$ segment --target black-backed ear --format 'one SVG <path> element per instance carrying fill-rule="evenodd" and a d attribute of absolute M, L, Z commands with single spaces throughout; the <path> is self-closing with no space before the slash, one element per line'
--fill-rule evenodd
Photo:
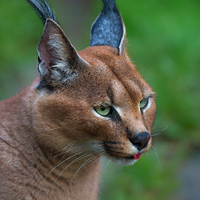
<path fill-rule="evenodd" d="M 41 82 L 47 84 L 52 82 L 61 82 L 66 81 L 74 77 L 81 67 L 85 66 L 86 62 L 80 57 L 75 49 L 72 45 L 59 25 L 55 21 L 51 19 L 47 19 L 44 28 L 42 36 L 39 42 L 37 47 L 38 53 L 38 69 L 41 78 Z"/>
<path fill-rule="evenodd" d="M 123 54 L 124 50 L 125 40 L 125 36 L 126 32 L 124 24 L 120 14 L 116 5 L 115 0 L 102 0 L 102 1 L 104 5 L 102 11 L 95 21 L 94 22 L 91 28 L 91 35 L 90 46 L 97 46 L 106 45 L 111 46 L 118 49 L 119 50 L 119 54 Z"/>

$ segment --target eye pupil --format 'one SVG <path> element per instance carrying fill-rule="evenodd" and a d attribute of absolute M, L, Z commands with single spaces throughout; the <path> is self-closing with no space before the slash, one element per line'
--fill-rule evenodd
<path fill-rule="evenodd" d="M 139 104 L 140 109 L 144 109 L 148 104 L 148 98 L 145 98 L 141 100 Z"/>
<path fill-rule="evenodd" d="M 111 109 L 111 106 L 101 106 L 94 108 L 97 113 L 102 116 L 106 116 L 110 113 Z"/>

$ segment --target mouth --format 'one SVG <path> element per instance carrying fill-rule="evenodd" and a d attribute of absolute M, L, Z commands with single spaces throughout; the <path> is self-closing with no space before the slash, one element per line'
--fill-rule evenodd
<path fill-rule="evenodd" d="M 138 153 L 138 154 L 131 156 L 125 157 L 125 159 L 130 159 L 131 160 L 132 159 L 137 160 L 141 157 L 142 153 Z"/>
<path fill-rule="evenodd" d="M 109 157 L 112 161 L 120 165 L 125 165 L 127 166 L 132 165 L 141 157 L 142 153 L 139 153 L 131 156 L 123 157 L 119 158 L 121 157 L 115 158 L 117 157 L 109 156 Z"/>
<path fill-rule="evenodd" d="M 128 154 L 130 155 L 124 155 L 124 156 L 122 155 L 126 153 L 120 151 L 121 149 L 116 146 L 110 145 L 110 143 L 108 144 L 109 143 L 104 143 L 104 147 L 106 154 L 107 157 L 116 163 L 122 165 L 132 165 L 138 160 L 139 160 L 143 153 L 144 152 L 139 152 L 133 153 L 132 155 Z M 119 148 L 119 152 L 118 150 Z"/>

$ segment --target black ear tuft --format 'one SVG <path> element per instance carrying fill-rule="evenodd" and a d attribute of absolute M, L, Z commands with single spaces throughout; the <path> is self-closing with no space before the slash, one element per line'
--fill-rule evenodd
<path fill-rule="evenodd" d="M 102 0 L 104 5 L 102 11 L 93 24 L 91 28 L 91 35 L 90 46 L 95 46 L 106 45 L 111 46 L 118 49 L 120 55 L 123 50 L 124 47 L 123 47 L 125 35 L 125 29 L 123 21 L 114 0 Z"/>
<path fill-rule="evenodd" d="M 41 19 L 43 22 L 44 25 L 47 19 L 48 18 L 52 19 L 56 22 L 57 22 L 53 9 L 44 1 L 46 0 L 27 0 L 27 1 L 34 9 L 37 14 Z"/>

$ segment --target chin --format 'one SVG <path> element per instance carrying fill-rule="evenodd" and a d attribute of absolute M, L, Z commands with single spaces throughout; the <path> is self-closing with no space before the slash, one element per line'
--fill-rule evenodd
<path fill-rule="evenodd" d="M 116 164 L 127 166 L 132 165 L 138 160 L 136 160 L 133 158 L 128 158 L 130 157 L 126 158 L 119 158 L 109 157 L 109 159 L 115 163 L 118 163 Z"/>

